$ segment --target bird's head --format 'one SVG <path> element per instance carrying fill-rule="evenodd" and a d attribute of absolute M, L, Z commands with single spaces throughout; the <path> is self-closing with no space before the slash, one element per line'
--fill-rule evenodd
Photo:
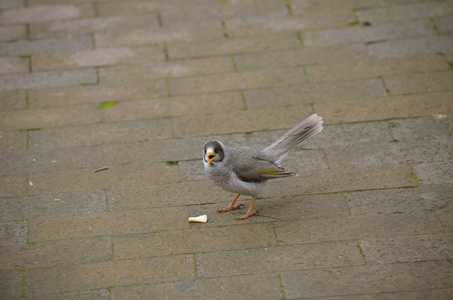
<path fill-rule="evenodd" d="M 215 163 L 223 161 L 225 154 L 224 150 L 224 146 L 221 142 L 217 141 L 208 141 L 204 146 L 203 159 L 206 164 L 210 165 L 211 163 L 215 164 Z"/>

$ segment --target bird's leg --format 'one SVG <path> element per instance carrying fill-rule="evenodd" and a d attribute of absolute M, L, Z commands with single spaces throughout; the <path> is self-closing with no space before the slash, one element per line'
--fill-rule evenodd
<path fill-rule="evenodd" d="M 246 214 L 242 216 L 237 217 L 236 220 L 243 220 L 249 218 L 251 216 L 252 216 L 256 214 L 256 212 L 252 212 L 252 209 L 254 205 L 256 199 L 255 197 L 252 201 L 250 206 Z"/>
<path fill-rule="evenodd" d="M 235 198 L 230 204 L 228 207 L 221 209 L 220 209 L 217 211 L 218 213 L 232 211 L 230 210 L 235 210 L 240 208 L 244 206 L 243 204 L 240 204 L 236 206 L 233 206 L 237 199 L 239 198 L 240 194 L 238 194 Z"/>

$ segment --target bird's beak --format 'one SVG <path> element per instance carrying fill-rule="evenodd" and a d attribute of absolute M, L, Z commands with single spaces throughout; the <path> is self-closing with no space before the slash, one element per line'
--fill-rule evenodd
<path fill-rule="evenodd" d="M 214 159 L 216 155 L 211 153 L 212 152 L 208 152 L 207 155 L 207 164 L 208 164 Z"/>

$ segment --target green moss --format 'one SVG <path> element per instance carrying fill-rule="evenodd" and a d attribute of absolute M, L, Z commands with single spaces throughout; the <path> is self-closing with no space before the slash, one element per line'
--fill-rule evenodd
<path fill-rule="evenodd" d="M 360 26 L 360 22 L 356 21 L 356 22 L 349 23 L 348 26 L 352 27 L 356 27 Z"/>
<path fill-rule="evenodd" d="M 194 254 L 193 254 L 195 269 L 195 273 L 197 280 L 199 277 L 198 273 L 197 264 L 196 255 Z"/>
<path fill-rule="evenodd" d="M 276 272 L 276 273 L 278 276 L 280 284 L 280 286 L 282 293 L 283 299 L 288 299 L 286 298 L 286 294 L 285 292 L 283 283 L 282 278 L 280 273 Z"/>
<path fill-rule="evenodd" d="M 298 32 L 297 33 L 297 37 L 299 41 L 302 48 L 304 47 L 304 43 L 303 42 L 301 31 L 300 31 Z"/>
<path fill-rule="evenodd" d="M 411 183 L 415 183 L 418 187 L 419 185 L 419 181 L 416 174 L 414 169 L 413 168 L 411 164 L 410 166 L 412 171 L 411 173 L 406 175 L 406 177 L 407 181 Z"/>
<path fill-rule="evenodd" d="M 178 161 L 168 161 L 164 163 L 168 166 L 173 166 L 178 164 Z"/>
<path fill-rule="evenodd" d="M 287 6 L 288 14 L 290 15 L 294 14 L 293 13 L 291 5 L 290 0 L 286 0 L 285 2 L 286 8 Z"/>
<path fill-rule="evenodd" d="M 419 185 L 419 182 L 417 177 L 415 173 L 410 173 L 412 174 L 408 174 L 406 177 L 408 181 L 409 182 L 414 183 L 418 185 Z"/>
<path fill-rule="evenodd" d="M 114 101 L 110 102 L 102 102 L 99 107 L 101 109 L 108 109 L 117 105 L 118 105 L 118 101 Z"/>

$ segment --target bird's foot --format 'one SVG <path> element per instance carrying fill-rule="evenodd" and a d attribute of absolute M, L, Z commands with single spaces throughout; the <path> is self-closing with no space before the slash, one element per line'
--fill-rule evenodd
<path fill-rule="evenodd" d="M 239 209 L 245 205 L 242 204 L 240 204 L 236 206 L 230 205 L 228 207 L 217 210 L 218 213 L 228 212 L 229 211 Z"/>
<path fill-rule="evenodd" d="M 237 220 L 244 220 L 254 215 L 256 215 L 256 212 L 248 212 L 244 215 L 240 216 L 235 219 Z"/>

